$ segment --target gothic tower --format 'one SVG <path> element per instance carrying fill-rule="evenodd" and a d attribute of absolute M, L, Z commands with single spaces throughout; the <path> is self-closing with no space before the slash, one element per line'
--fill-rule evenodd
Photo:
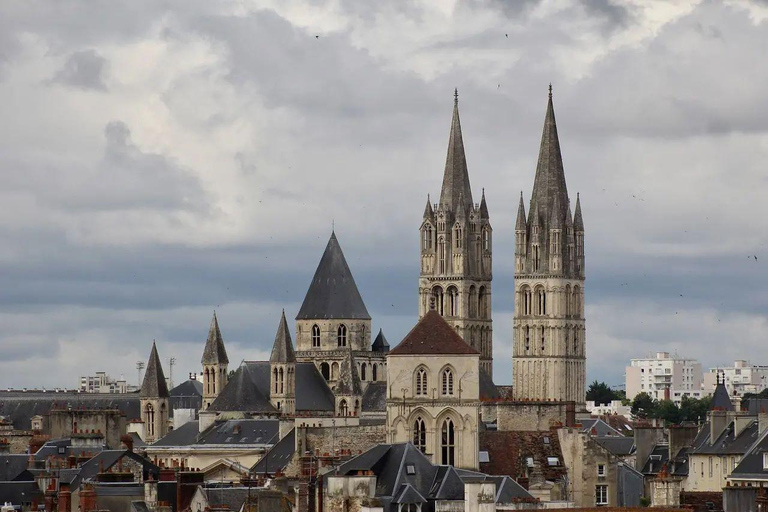
<path fill-rule="evenodd" d="M 559 143 L 550 86 L 549 97 L 529 211 L 527 218 L 521 193 L 515 229 L 516 244 L 515 253 L 513 343 L 514 396 L 519 399 L 573 401 L 582 405 L 585 400 L 585 366 L 586 360 L 584 302 L 584 228 L 578 195 L 572 217 Z"/>
<path fill-rule="evenodd" d="M 295 415 L 295 375 L 296 359 L 290 333 L 284 311 L 283 311 L 270 357 L 270 401 L 274 407 L 284 415 Z"/>
<path fill-rule="evenodd" d="M 203 369 L 203 409 L 207 409 L 208 407 L 225 387 L 228 381 L 228 358 L 218 323 L 216 313 L 214 312 L 201 362 Z"/>
<path fill-rule="evenodd" d="M 421 264 L 419 284 L 419 319 L 427 314 L 433 301 L 435 308 L 468 344 L 480 352 L 480 368 L 492 375 L 492 326 L 491 303 L 492 259 L 491 228 L 484 191 L 480 204 L 473 203 L 458 110 L 458 93 L 455 92 L 453 115 L 449 138 L 448 149 L 439 203 L 432 205 L 428 197 L 421 227 Z"/>
<path fill-rule="evenodd" d="M 141 414 L 144 425 L 144 441 L 149 444 L 167 435 L 170 406 L 169 401 L 170 396 L 155 342 L 154 341 L 140 392 L 140 400 Z"/>

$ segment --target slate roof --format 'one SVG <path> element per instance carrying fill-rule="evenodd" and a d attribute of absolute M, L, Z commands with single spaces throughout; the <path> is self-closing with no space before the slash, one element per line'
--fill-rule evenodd
<path fill-rule="evenodd" d="M 361 395 L 362 392 L 360 380 L 355 363 L 352 358 L 351 346 L 346 352 L 339 369 L 339 377 L 334 385 L 333 392 L 337 395 Z"/>
<path fill-rule="evenodd" d="M 501 398 L 501 395 L 498 390 L 489 373 L 482 369 L 480 369 L 479 385 L 480 399 L 484 400 Z"/>
<path fill-rule="evenodd" d="M 473 203 L 461 128 L 458 107 L 458 94 L 456 91 L 449 139 L 448 148 L 439 204 L 447 206 L 453 212 L 462 210 Z"/>
<path fill-rule="evenodd" d="M 493 475 L 490 479 L 495 481 L 497 486 L 496 501 L 498 503 L 510 503 L 522 499 L 530 499 L 531 497 L 530 493 L 513 479 L 507 476 L 498 477 Z"/>
<path fill-rule="evenodd" d="M 768 428 L 758 438 L 742 457 L 739 463 L 732 472 L 729 478 L 734 479 L 753 479 L 768 480 L 768 470 L 764 469 L 763 459 L 764 453 L 768 452 Z"/>
<path fill-rule="evenodd" d="M 360 294 L 334 231 L 322 256 L 302 305 L 296 319 L 361 319 L 370 320 L 370 316 Z"/>
<path fill-rule="evenodd" d="M 150 446 L 154 447 L 179 446 L 187 446 L 195 443 L 199 433 L 199 421 L 190 421 L 172 430 L 165 436 L 155 442 Z"/>
<path fill-rule="evenodd" d="M 197 444 L 269 444 L 277 442 L 277 438 L 279 429 L 279 420 L 274 420 L 237 419 L 239 420 L 229 420 L 222 422 L 216 422 L 211 428 L 207 429 L 198 436 Z"/>
<path fill-rule="evenodd" d="M 372 351 L 377 352 L 389 352 L 390 346 L 386 338 L 383 333 L 381 328 L 372 345 Z"/>
<path fill-rule="evenodd" d="M 609 437 L 593 437 L 594 441 L 614 455 L 621 457 L 629 456 L 635 452 L 635 446 L 634 439 L 630 437 L 620 436 L 622 437 L 613 436 Z"/>
<path fill-rule="evenodd" d="M 269 401 L 271 364 L 267 361 L 246 361 L 238 369 L 209 409 L 218 412 L 225 412 L 278 413 Z M 312 362 L 301 362 L 295 364 L 296 406 L 296 411 L 335 411 L 334 395 L 325 380 Z"/>
<path fill-rule="evenodd" d="M 284 309 L 281 318 L 275 338 L 270 358 L 270 362 L 276 362 L 285 363 L 296 362 L 296 360 L 289 328 L 286 319 Z"/>
<path fill-rule="evenodd" d="M 29 456 L 25 454 L 7 454 L 5 455 L 0 455 L 0 482 L 30 480 L 34 480 L 31 473 L 27 470 Z"/>
<path fill-rule="evenodd" d="M 29 482 L 0 482 L 0 503 L 10 503 L 19 507 L 23 503 L 30 503 L 36 500 L 39 504 L 43 504 L 44 495 L 40 490 L 36 482 L 33 481 Z"/>
<path fill-rule="evenodd" d="M 13 425 L 15 429 L 26 430 L 31 429 L 31 417 L 38 415 L 45 415 L 53 408 L 70 408 L 74 409 L 83 408 L 118 409 L 125 414 L 128 419 L 140 418 L 140 401 L 138 393 L 114 394 L 81 393 L 75 392 L 42 392 L 0 391 L 0 414 L 8 419 Z"/>
<path fill-rule="evenodd" d="M 399 344 L 389 354 L 394 355 L 402 355 L 421 354 L 425 355 L 434 354 L 479 355 L 478 351 L 468 345 L 443 318 L 436 310 L 429 310 L 418 322 Z"/>
<path fill-rule="evenodd" d="M 641 470 L 641 473 L 648 475 L 658 474 L 664 465 L 669 463 L 669 446 L 666 444 L 657 444 L 650 453 Z"/>
<path fill-rule="evenodd" d="M 198 412 L 202 406 L 202 394 L 203 386 L 201 381 L 188 379 L 170 390 L 170 396 L 171 414 L 176 409 L 193 409 Z"/>
<path fill-rule="evenodd" d="M 731 422 L 718 437 L 713 443 L 709 439 L 709 432 L 711 429 L 707 428 L 706 438 L 708 442 L 705 442 L 700 445 L 695 447 L 691 454 L 697 455 L 702 454 L 715 454 L 719 455 L 732 454 L 744 454 L 758 438 L 758 423 L 755 419 L 736 436 L 734 438 L 735 427 L 735 423 Z"/>
<path fill-rule="evenodd" d="M 517 231 L 525 231 L 527 230 L 525 209 L 522 190 L 521 192 L 520 199 L 519 203 L 515 229 Z"/>
<path fill-rule="evenodd" d="M 612 436 L 624 436 L 622 433 L 615 429 L 599 418 L 589 418 L 580 420 L 582 432 L 587 432 L 595 436 L 601 437 Z"/>
<path fill-rule="evenodd" d="M 208 502 L 209 507 L 214 508 L 226 508 L 232 512 L 239 512 L 249 495 L 249 490 L 255 497 L 255 491 L 251 491 L 248 487 L 219 487 L 215 488 L 202 488 Z"/>
<path fill-rule="evenodd" d="M 162 398 L 170 396 L 155 342 L 153 340 L 153 344 L 140 392 L 140 396 L 145 397 L 158 397 Z"/>
<path fill-rule="evenodd" d="M 369 383 L 362 398 L 361 408 L 362 412 L 382 412 L 386 410 L 386 389 L 387 384 L 384 380 L 379 382 L 373 382 Z"/>
<path fill-rule="evenodd" d="M 278 471 L 282 471 L 290 461 L 295 451 L 295 429 L 293 429 L 268 450 L 264 457 L 263 457 L 250 469 L 256 474 L 269 474 L 273 475 Z"/>
<path fill-rule="evenodd" d="M 78 474 L 72 480 L 71 485 L 73 489 L 78 487 L 80 483 L 86 480 L 93 479 L 101 471 L 107 471 L 113 466 L 122 458 L 129 458 L 137 462 L 142 464 L 144 476 L 150 471 L 154 476 L 156 480 L 159 473 L 159 468 L 150 461 L 134 452 L 126 450 L 104 450 L 97 454 L 92 458 L 80 466 Z"/>
<path fill-rule="evenodd" d="M 229 362 L 215 311 L 209 328 L 209 332 L 201 361 L 202 365 L 211 364 L 228 364 Z"/>
<path fill-rule="evenodd" d="M 718 383 L 714 391 L 710 408 L 710 410 L 716 410 L 733 411 L 734 407 L 731 401 L 724 383 L 720 381 L 718 376 Z"/>

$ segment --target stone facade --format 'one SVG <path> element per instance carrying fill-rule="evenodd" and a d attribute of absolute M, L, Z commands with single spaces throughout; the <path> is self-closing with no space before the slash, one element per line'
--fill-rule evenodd
<path fill-rule="evenodd" d="M 551 94 L 549 100 L 529 212 L 527 218 L 521 194 L 515 231 L 516 242 L 514 283 L 515 288 L 513 334 L 513 366 L 515 399 L 571 401 L 581 404 L 585 403 L 586 357 L 584 306 L 584 230 L 579 199 L 572 217 L 564 175 Z"/>
<path fill-rule="evenodd" d="M 497 427 L 498 431 L 546 431 L 556 425 L 573 425 L 575 421 L 575 404 L 571 402 L 500 402 L 495 404 Z"/>
<path fill-rule="evenodd" d="M 493 354 L 492 341 L 491 289 L 492 271 L 492 232 L 484 193 L 480 204 L 473 204 L 458 112 L 458 99 L 455 100 L 444 178 L 439 202 L 433 206 L 428 198 L 423 220 L 420 228 L 421 238 L 419 292 L 419 318 L 423 317 L 430 309 L 433 303 L 436 310 L 451 324 L 467 343 L 481 353 L 481 367 L 491 375 Z"/>

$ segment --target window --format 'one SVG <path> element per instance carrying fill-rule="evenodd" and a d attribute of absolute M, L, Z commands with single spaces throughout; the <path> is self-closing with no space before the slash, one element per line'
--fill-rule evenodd
<path fill-rule="evenodd" d="M 413 429 L 413 445 L 423 453 L 426 453 L 426 429 L 424 420 L 418 416 L 414 422 Z"/>
<path fill-rule="evenodd" d="M 347 344 L 347 329 L 344 324 L 340 324 L 337 330 L 337 341 L 339 347 L 345 347 Z"/>
<path fill-rule="evenodd" d="M 444 238 L 441 237 L 438 242 L 439 262 L 439 274 L 446 274 L 446 246 Z"/>
<path fill-rule="evenodd" d="M 416 372 L 415 394 L 418 396 L 427 396 L 427 371 L 423 368 L 419 368 Z"/>
<path fill-rule="evenodd" d="M 597 467 L 597 473 L 598 477 L 605 477 L 606 475 L 606 469 L 604 464 L 598 464 Z"/>
<path fill-rule="evenodd" d="M 432 228 L 430 225 L 426 225 L 423 232 L 423 250 L 432 250 Z"/>
<path fill-rule="evenodd" d="M 768 452 L 764 452 L 763 455 L 763 469 L 768 469 Z"/>
<path fill-rule="evenodd" d="M 437 312 L 442 316 L 444 312 L 443 303 L 444 305 L 444 297 L 443 290 L 440 286 L 435 286 L 432 291 L 432 297 L 434 301 L 434 307 Z"/>
<path fill-rule="evenodd" d="M 550 466 L 555 467 L 559 465 L 559 458 L 557 457 L 547 457 L 547 462 L 548 466 Z"/>
<path fill-rule="evenodd" d="M 448 396 L 453 395 L 454 391 L 454 380 L 453 371 L 449 368 L 445 368 L 442 373 L 442 394 Z"/>
<path fill-rule="evenodd" d="M 320 366 L 320 370 L 322 375 L 326 381 L 330 380 L 330 367 L 328 363 L 327 362 L 323 362 Z"/>
<path fill-rule="evenodd" d="M 491 250 L 490 239 L 490 234 L 489 230 L 486 228 L 484 229 L 483 230 L 483 247 L 485 251 L 489 251 Z"/>
<path fill-rule="evenodd" d="M 312 326 L 311 335 L 312 347 L 320 347 L 320 330 L 319 326 L 316 324 Z"/>
<path fill-rule="evenodd" d="M 366 363 L 362 363 L 361 367 L 361 371 L 360 376 L 361 380 L 365 381 L 366 379 L 366 375 L 367 365 Z"/>
<path fill-rule="evenodd" d="M 524 328 L 525 350 L 527 351 L 530 350 L 530 327 L 526 325 Z"/>
<path fill-rule="evenodd" d="M 154 409 L 151 403 L 148 403 L 145 409 L 145 422 L 148 435 L 153 436 L 155 432 L 154 415 Z"/>
<path fill-rule="evenodd" d="M 595 495 L 595 503 L 597 506 L 608 505 L 608 485 L 597 485 Z"/>
<path fill-rule="evenodd" d="M 532 307 L 532 293 L 529 287 L 526 286 L 521 289 L 522 310 L 522 314 L 526 316 L 531 315 Z"/>
<path fill-rule="evenodd" d="M 459 295 L 457 287 L 450 286 L 447 290 L 449 302 L 448 303 L 448 316 L 459 316 Z"/>
<path fill-rule="evenodd" d="M 373 364 L 371 365 L 372 375 L 372 379 L 373 381 L 377 381 L 377 366 L 379 365 Z"/>
<path fill-rule="evenodd" d="M 479 451 L 479 462 L 482 463 L 489 463 L 490 461 L 489 452 L 487 451 Z"/>
<path fill-rule="evenodd" d="M 409 475 L 415 475 L 416 473 L 416 469 L 414 464 L 407 464 L 406 467 L 406 473 Z"/>
<path fill-rule="evenodd" d="M 455 462 L 455 430 L 453 420 L 449 418 L 443 421 L 441 431 L 441 464 L 454 466 Z"/>
<path fill-rule="evenodd" d="M 349 412 L 347 401 L 343 398 L 339 403 L 339 415 L 342 416 L 347 416 Z"/>
<path fill-rule="evenodd" d="M 545 350 L 545 327 L 541 325 L 540 329 L 540 333 L 541 351 L 544 352 Z"/>

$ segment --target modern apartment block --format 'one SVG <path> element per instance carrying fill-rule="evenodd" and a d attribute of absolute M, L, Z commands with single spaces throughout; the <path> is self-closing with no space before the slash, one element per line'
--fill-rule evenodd
<path fill-rule="evenodd" d="M 672 355 L 668 352 L 659 352 L 644 358 L 632 359 L 630 366 L 626 367 L 625 380 L 627 398 L 631 400 L 639 393 L 646 392 L 652 397 L 660 400 L 669 399 L 679 404 L 684 396 L 695 398 L 700 398 L 705 395 L 702 386 L 702 366 L 697 360 L 682 358 L 676 354 Z"/>
<path fill-rule="evenodd" d="M 126 380 L 122 377 L 117 380 L 112 379 L 106 372 L 101 371 L 91 376 L 81 376 L 78 390 L 82 392 L 91 393 L 127 393 L 135 391 L 138 389 L 136 386 L 128 384 Z"/>
<path fill-rule="evenodd" d="M 725 385 L 729 395 L 734 398 L 739 397 L 746 393 L 758 393 L 767 388 L 768 388 L 768 366 L 752 365 L 746 360 L 736 360 L 732 367 L 724 367 L 710 368 L 708 372 L 704 374 L 704 389 L 706 394 L 710 394 L 717 384 L 717 376 L 718 372 L 725 377 Z"/>

